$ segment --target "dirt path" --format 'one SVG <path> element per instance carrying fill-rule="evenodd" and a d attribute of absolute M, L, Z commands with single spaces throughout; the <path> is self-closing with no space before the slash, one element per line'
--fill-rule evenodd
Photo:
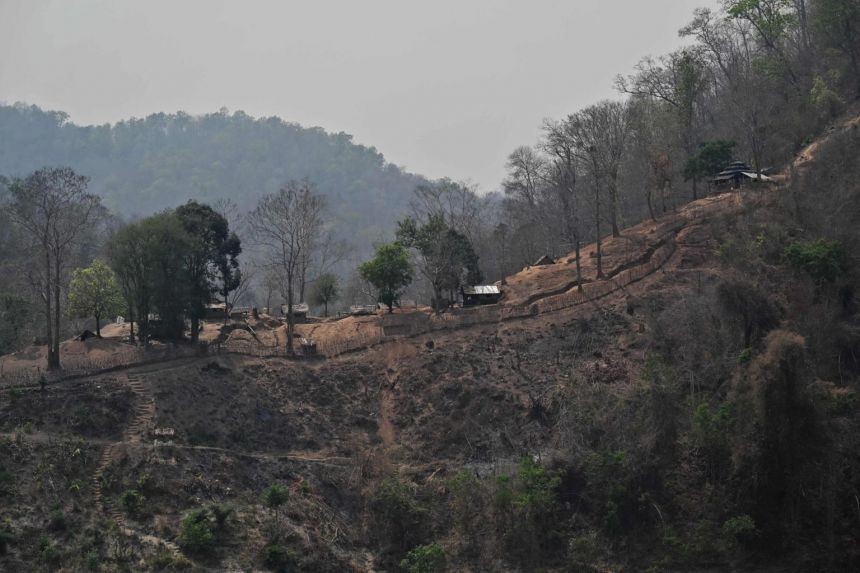
<path fill-rule="evenodd" d="M 121 532 L 130 537 L 136 538 L 145 543 L 152 545 L 165 547 L 176 556 L 182 556 L 179 546 L 172 542 L 136 530 L 130 527 L 115 499 L 109 495 L 104 495 L 103 491 L 104 475 L 108 467 L 118 460 L 120 446 L 124 443 L 136 445 L 141 444 L 141 436 L 152 426 L 155 409 L 155 402 L 149 385 L 143 383 L 137 374 L 129 372 L 127 376 L 128 387 L 135 393 L 136 401 L 132 423 L 124 430 L 121 441 L 108 444 L 103 450 L 96 470 L 92 479 L 93 484 L 92 490 L 96 511 L 115 521 Z"/>
<path fill-rule="evenodd" d="M 382 439 L 385 446 L 390 447 L 396 444 L 396 434 L 392 419 L 394 412 L 394 407 L 395 403 L 393 393 L 391 387 L 384 387 L 380 393 L 380 414 L 378 422 L 379 434 Z"/>

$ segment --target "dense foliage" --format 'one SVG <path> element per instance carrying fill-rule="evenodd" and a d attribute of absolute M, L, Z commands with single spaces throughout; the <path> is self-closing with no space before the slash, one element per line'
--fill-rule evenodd
<path fill-rule="evenodd" d="M 224 111 L 197 117 L 180 112 L 173 114 L 157 113 L 142 119 L 134 118 L 111 125 L 79 126 L 71 122 L 66 114 L 21 104 L 0 107 L 0 175 L 23 176 L 45 165 L 67 165 L 90 177 L 90 190 L 103 198 L 109 208 L 122 215 L 146 215 L 194 199 L 211 204 L 228 196 L 238 202 L 241 211 L 251 211 L 256 198 L 276 191 L 288 180 L 310 179 L 330 203 L 345 235 L 368 243 L 389 228 L 405 210 L 410 193 L 422 179 L 386 162 L 378 150 L 353 143 L 351 135 L 326 133 L 322 128 L 307 128 L 273 117 L 256 119 L 238 110 L 231 114 Z"/>

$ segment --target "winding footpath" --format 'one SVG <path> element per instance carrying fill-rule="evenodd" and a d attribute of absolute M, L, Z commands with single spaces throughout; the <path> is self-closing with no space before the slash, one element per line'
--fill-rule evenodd
<path fill-rule="evenodd" d="M 108 444 L 103 450 L 96 470 L 93 476 L 93 486 L 92 490 L 96 511 L 114 521 L 124 535 L 138 539 L 147 544 L 165 547 L 177 557 L 182 556 L 179 546 L 172 542 L 152 535 L 139 532 L 130 526 L 113 496 L 105 495 L 103 491 L 104 477 L 106 470 L 119 459 L 120 447 L 125 444 L 137 445 L 142 443 L 142 437 L 152 428 L 155 412 L 155 401 L 149 386 L 143 383 L 139 376 L 131 373 L 126 373 L 128 385 L 135 395 L 136 401 L 132 423 L 124 430 L 121 441 Z"/>

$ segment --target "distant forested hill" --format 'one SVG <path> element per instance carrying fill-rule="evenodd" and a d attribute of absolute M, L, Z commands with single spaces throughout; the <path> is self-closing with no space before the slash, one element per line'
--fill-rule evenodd
<path fill-rule="evenodd" d="M 67 165 L 91 178 L 90 189 L 100 195 L 111 209 L 122 215 L 142 215 L 183 203 L 192 198 L 210 202 L 230 196 L 242 210 L 250 210 L 260 195 L 274 191 L 290 179 L 309 178 L 328 199 L 332 214 L 339 219 L 342 232 L 357 242 L 373 241 L 404 212 L 413 188 L 424 179 L 391 164 L 374 148 L 355 144 L 347 133 L 328 133 L 321 128 L 305 128 L 276 117 L 256 119 L 240 111 L 230 114 L 225 111 L 201 116 L 161 113 L 104 126 L 80 126 L 70 122 L 66 114 L 18 104 L 0 107 L 0 176 L 23 176 L 44 165 Z"/>

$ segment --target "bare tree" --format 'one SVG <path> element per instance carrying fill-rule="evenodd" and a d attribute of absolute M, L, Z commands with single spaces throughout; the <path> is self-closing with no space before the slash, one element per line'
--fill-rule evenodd
<path fill-rule="evenodd" d="M 71 168 L 43 168 L 24 179 L 13 182 L 10 188 L 11 197 L 10 212 L 13 221 L 26 231 L 32 240 L 41 264 L 33 266 L 32 281 L 44 305 L 48 346 L 48 369 L 60 369 L 60 348 L 61 292 L 67 287 L 69 259 L 77 242 L 88 228 L 103 212 L 99 198 L 86 192 L 88 178 L 76 174 Z"/>
<path fill-rule="evenodd" d="M 545 165 L 545 159 L 533 147 L 521 146 L 516 149 L 509 155 L 507 165 L 509 176 L 503 183 L 504 192 L 510 196 L 515 196 L 534 210 L 538 200 L 539 186 L 541 179 L 541 173 Z"/>
<path fill-rule="evenodd" d="M 570 122 L 559 122 L 545 121 L 544 126 L 544 135 L 543 148 L 552 158 L 551 168 L 546 170 L 550 185 L 558 202 L 563 222 L 563 230 L 566 241 L 574 247 L 578 289 L 582 291 L 582 281 L 580 252 L 582 235 L 580 223 L 576 163 L 575 140 L 568 131 L 571 126 Z"/>
<path fill-rule="evenodd" d="M 249 219 L 249 229 L 257 244 L 265 250 L 268 264 L 280 276 L 282 293 L 287 305 L 287 351 L 293 352 L 294 319 L 293 308 L 303 269 L 303 264 L 318 246 L 319 237 L 323 227 L 322 215 L 325 204 L 324 199 L 315 193 L 312 185 L 308 181 L 298 182 L 292 181 L 276 193 L 262 197 Z"/>
<path fill-rule="evenodd" d="M 709 86 L 710 78 L 705 65 L 701 48 L 691 49 L 684 48 L 655 60 L 649 57 L 642 59 L 636 67 L 636 73 L 628 79 L 620 76 L 616 79 L 616 87 L 620 92 L 639 97 L 648 97 L 662 102 L 674 109 L 680 141 L 687 158 L 691 157 L 698 147 L 700 126 L 698 110 L 701 99 Z M 693 199 L 697 198 L 697 180 L 695 176 L 692 180 Z"/>
<path fill-rule="evenodd" d="M 304 254 L 300 263 L 299 284 L 299 294 L 300 302 L 305 302 L 306 287 L 313 284 L 321 276 L 330 272 L 349 255 L 350 249 L 349 245 L 335 236 L 332 226 L 324 223 L 314 239 L 314 243 Z"/>

